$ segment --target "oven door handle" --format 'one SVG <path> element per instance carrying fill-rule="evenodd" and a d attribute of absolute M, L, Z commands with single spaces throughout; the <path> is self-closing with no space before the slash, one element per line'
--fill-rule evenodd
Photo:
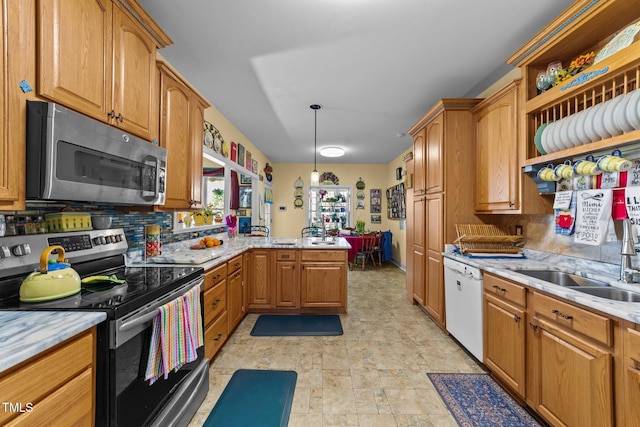
<path fill-rule="evenodd" d="M 185 294 L 195 287 L 204 283 L 204 279 L 198 279 L 197 283 L 189 283 L 180 288 L 178 288 L 171 293 L 160 299 L 151 302 L 138 312 L 131 316 L 131 318 L 124 322 L 118 327 L 118 331 L 123 332 L 145 323 L 155 318 L 159 314 L 158 309 L 163 305 Z"/>

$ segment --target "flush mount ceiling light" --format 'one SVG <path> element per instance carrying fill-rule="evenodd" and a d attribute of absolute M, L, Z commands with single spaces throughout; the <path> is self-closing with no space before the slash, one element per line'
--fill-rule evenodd
<path fill-rule="evenodd" d="M 345 152 L 342 148 L 333 146 L 335 147 L 325 147 L 321 149 L 320 150 L 320 154 L 325 157 L 339 157 L 343 156 Z"/>
<path fill-rule="evenodd" d="M 323 107 L 317 104 L 313 104 L 309 106 L 314 112 L 314 168 L 311 174 L 311 185 L 319 185 L 319 174 L 316 167 L 317 142 L 317 111 Z"/>

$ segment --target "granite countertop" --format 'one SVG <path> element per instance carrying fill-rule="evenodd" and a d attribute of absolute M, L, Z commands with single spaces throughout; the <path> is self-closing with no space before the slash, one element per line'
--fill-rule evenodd
<path fill-rule="evenodd" d="M 298 249 L 349 250 L 351 246 L 346 239 L 340 237 L 328 238 L 324 241 L 319 237 L 292 238 L 250 237 L 239 237 L 232 240 L 223 240 L 223 245 L 204 249 L 193 250 L 189 248 L 195 241 L 176 243 L 163 248 L 163 254 L 145 262 L 139 258 L 131 257 L 126 264 L 133 266 L 142 264 L 152 266 L 195 264 L 203 266 L 206 270 L 230 259 L 252 248 L 291 249 Z"/>
<path fill-rule="evenodd" d="M 59 311 L 54 312 L 42 311 L 0 311 L 0 344 L 0 372 L 12 367 L 54 346 L 59 343 L 80 333 L 105 320 L 107 314 L 99 312 L 81 312 Z"/>
<path fill-rule="evenodd" d="M 565 299 L 610 315 L 636 323 L 640 323 L 640 302 L 626 302 L 597 297 L 518 273 L 512 270 L 525 269 L 559 270 L 603 281 L 613 286 L 620 287 L 640 293 L 640 284 L 625 285 L 618 282 L 619 266 L 596 261 L 525 249 L 525 259 L 512 258 L 479 258 L 463 256 L 459 254 L 447 252 L 443 253 L 445 257 L 454 259 L 494 274 Z"/>

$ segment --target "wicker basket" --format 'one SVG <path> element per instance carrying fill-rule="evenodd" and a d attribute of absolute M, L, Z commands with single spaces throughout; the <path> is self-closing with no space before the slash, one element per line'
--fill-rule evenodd
<path fill-rule="evenodd" d="M 461 253 L 518 253 L 522 250 L 514 245 L 523 239 L 523 236 L 510 235 L 503 229 L 497 226 L 484 224 L 456 224 L 456 230 L 458 237 L 454 243 L 458 243 L 460 248 Z"/>

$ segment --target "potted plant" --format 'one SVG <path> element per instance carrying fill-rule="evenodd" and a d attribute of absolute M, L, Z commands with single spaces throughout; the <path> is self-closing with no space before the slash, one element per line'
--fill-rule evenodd
<path fill-rule="evenodd" d="M 356 223 L 356 231 L 359 233 L 363 233 L 365 228 L 365 222 L 361 220 L 357 220 Z"/>
<path fill-rule="evenodd" d="M 214 214 L 214 212 L 212 204 L 207 204 L 209 205 L 204 206 L 202 211 L 204 215 L 206 224 L 213 224 Z"/>

